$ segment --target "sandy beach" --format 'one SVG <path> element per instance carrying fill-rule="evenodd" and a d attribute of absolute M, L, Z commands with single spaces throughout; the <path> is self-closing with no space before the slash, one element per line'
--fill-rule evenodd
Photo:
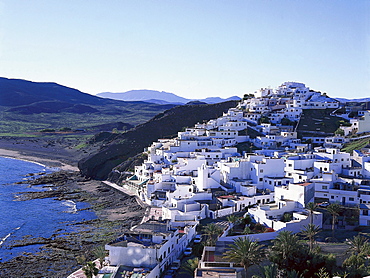
<path fill-rule="evenodd" d="M 54 159 L 42 158 L 31 155 L 26 155 L 22 154 L 18 151 L 13 150 L 1 149 L 0 150 L 0 156 L 3 157 L 12 158 L 31 162 L 38 163 L 44 165 L 48 167 L 56 167 L 66 171 L 78 171 L 78 167 L 76 166 L 69 165 L 62 162 Z"/>

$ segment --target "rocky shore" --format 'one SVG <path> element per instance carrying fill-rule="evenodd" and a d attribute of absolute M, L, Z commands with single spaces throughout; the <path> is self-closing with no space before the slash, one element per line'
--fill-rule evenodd
<path fill-rule="evenodd" d="M 37 146 L 28 146 L 20 150 L 7 148 L 0 138 L 0 156 L 5 156 L 32 161 L 36 161 L 54 167 L 60 165 L 65 170 L 47 175 L 42 175 L 38 178 L 31 175 L 29 181 L 25 181 L 31 185 L 43 184 L 49 190 L 37 192 L 28 192 L 17 194 L 17 201 L 45 198 L 52 198 L 60 200 L 71 200 L 75 202 L 86 202 L 90 204 L 89 209 L 93 210 L 97 215 L 96 219 L 65 224 L 73 227 L 75 232 L 66 233 L 62 230 L 54 231 L 50 238 L 27 236 L 18 241 L 9 242 L 6 246 L 11 254 L 13 248 L 32 245 L 40 247 L 37 253 L 25 253 L 8 261 L 0 262 L 0 277 L 66 277 L 81 266 L 77 261 L 78 257 L 84 256 L 88 260 L 94 259 L 93 250 L 97 247 L 105 244 L 117 237 L 125 230 L 138 223 L 144 214 L 145 208 L 137 202 L 136 198 L 117 191 L 100 181 L 86 179 L 77 171 L 72 171 L 77 163 L 66 164 L 73 160 L 67 150 L 65 154 L 59 155 L 66 150 L 62 146 L 56 156 L 42 149 L 42 155 L 34 156 L 39 150 Z M 10 140 L 8 146 L 13 146 Z M 64 160 L 60 158 L 64 155 Z"/>

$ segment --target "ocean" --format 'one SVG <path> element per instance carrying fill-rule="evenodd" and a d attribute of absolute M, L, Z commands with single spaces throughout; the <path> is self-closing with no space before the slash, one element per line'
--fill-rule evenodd
<path fill-rule="evenodd" d="M 96 219 L 95 213 L 89 210 L 79 210 L 89 206 L 89 204 L 80 202 L 66 201 L 59 201 L 51 198 L 22 201 L 15 200 L 15 196 L 20 192 L 40 191 L 49 190 L 41 187 L 43 185 L 30 187 L 26 184 L 14 184 L 27 178 L 27 174 L 45 172 L 49 173 L 56 170 L 46 167 L 42 165 L 25 161 L 8 158 L 0 157 L 0 255 L 1 263 L 20 255 L 24 252 L 37 252 L 42 245 L 34 245 L 10 248 L 11 243 L 28 236 L 37 237 L 49 237 L 53 235 L 57 229 L 61 233 L 70 232 L 74 231 L 73 225 L 68 224 L 85 220 Z"/>

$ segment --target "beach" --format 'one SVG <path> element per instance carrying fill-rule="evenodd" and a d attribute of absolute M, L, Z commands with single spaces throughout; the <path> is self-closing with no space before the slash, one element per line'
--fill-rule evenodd
<path fill-rule="evenodd" d="M 79 174 L 77 163 L 82 154 L 72 155 L 77 151 L 68 149 L 62 144 L 56 144 L 45 148 L 45 141 L 40 140 L 36 142 L 25 139 L 8 140 L 0 139 L 0 156 L 40 163 L 48 167 L 58 167 L 61 171 L 53 173 L 31 181 L 31 184 L 50 184 L 47 191 L 20 194 L 19 201 L 33 199 L 52 198 L 63 201 L 85 202 L 91 205 L 87 208 L 95 212 L 98 218 L 71 224 L 76 232 L 66 234 L 62 231 L 53 231 L 53 235 L 48 238 L 36 238 L 30 235 L 17 242 L 12 243 L 14 247 L 42 244 L 40 251 L 35 253 L 26 253 L 5 262 L 0 262 L 0 277 L 65 277 L 82 266 L 77 261 L 78 257 L 84 256 L 88 260 L 94 260 L 93 250 L 98 246 L 106 244 L 140 221 L 145 212 L 146 208 L 137 202 L 135 197 L 123 193 L 109 186 L 101 181 L 86 179 Z"/>

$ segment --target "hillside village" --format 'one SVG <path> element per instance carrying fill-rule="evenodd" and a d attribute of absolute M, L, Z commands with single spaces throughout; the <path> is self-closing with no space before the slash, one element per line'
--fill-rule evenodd
<path fill-rule="evenodd" d="M 183 254 L 192 251 L 189 247 L 193 242 L 202 240 L 197 229 L 200 222 L 206 219 L 214 220 L 240 212 L 246 213 L 254 223 L 260 224 L 266 232 L 249 234 L 232 233 L 234 223 L 219 222 L 222 232 L 213 246 L 205 246 L 194 277 L 220 277 L 222 273 L 230 277 L 241 277 L 241 265 L 217 261 L 217 254 L 222 253 L 236 238 L 247 237 L 260 241 L 272 240 L 283 230 L 298 232 L 310 222 L 321 228 L 325 225 L 322 212 L 305 209 L 308 203 L 313 202 L 324 206 L 334 203 L 350 208 L 359 208 L 357 225 L 370 226 L 370 156 L 369 147 L 349 153 L 341 151 L 345 143 L 362 138 L 370 131 L 370 111 L 348 111 L 336 100 L 323 93 L 312 90 L 304 84 L 295 82 L 285 82 L 276 89 L 264 88 L 250 94 L 246 94 L 237 107 L 230 109 L 221 117 L 187 128 L 172 139 L 160 139 L 149 146 L 145 151 L 147 158 L 142 165 L 136 166 L 131 176 L 120 185 L 123 189 L 135 194 L 142 203 L 148 205 L 147 212 L 140 225 L 134 227 L 105 247 L 109 254 L 102 272 L 121 273 L 122 277 L 136 277 L 159 278 L 169 269 L 175 270 Z M 329 134 L 323 127 L 324 119 L 312 118 L 311 122 L 316 125 L 316 134 L 301 137 L 297 128 L 303 113 L 308 110 L 324 110 L 334 117 L 340 117 L 339 128 Z M 245 146 L 245 151 L 238 152 L 238 146 Z M 348 137 L 355 134 L 359 137 Z M 69 277 L 79 277 L 73 274 Z"/>

